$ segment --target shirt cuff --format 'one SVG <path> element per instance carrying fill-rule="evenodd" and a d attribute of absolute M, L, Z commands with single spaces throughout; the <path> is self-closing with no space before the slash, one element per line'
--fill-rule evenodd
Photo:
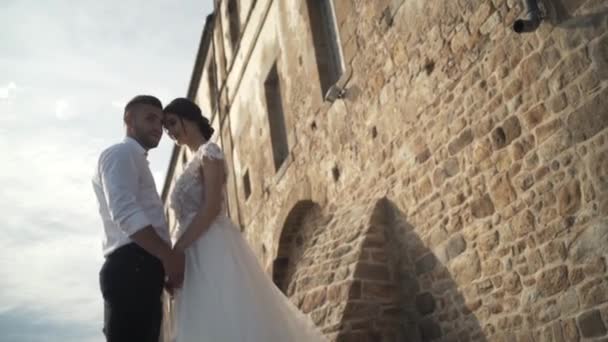
<path fill-rule="evenodd" d="M 133 235 L 140 230 L 146 227 L 152 225 L 145 214 L 139 211 L 134 213 L 130 216 L 120 223 L 120 228 L 129 236 Z"/>

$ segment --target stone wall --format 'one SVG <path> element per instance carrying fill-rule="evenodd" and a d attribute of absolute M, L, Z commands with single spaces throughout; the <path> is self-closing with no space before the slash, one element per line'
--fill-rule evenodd
<path fill-rule="evenodd" d="M 509 0 L 424 1 L 418 0 L 333 0 L 345 70 L 338 83 L 346 90 L 344 98 L 331 102 L 323 101 L 306 0 L 258 0 L 239 7 L 242 33 L 236 52 L 216 57 L 221 105 L 214 116 L 231 169 L 230 211 L 270 275 L 300 308 L 311 316 L 333 341 L 580 341 L 608 336 L 608 279 L 605 266 L 608 240 L 608 6 L 604 0 L 556 0 L 542 5 L 547 17 L 536 32 L 519 35 L 510 30 L 514 20 L 524 15 L 523 1 Z M 273 159 L 264 82 L 274 64 L 278 73 L 290 155 L 277 171 Z M 243 189 L 245 172 L 250 176 L 251 194 L 246 199 Z M 224 15 L 215 18 L 214 31 L 226 26 Z"/>

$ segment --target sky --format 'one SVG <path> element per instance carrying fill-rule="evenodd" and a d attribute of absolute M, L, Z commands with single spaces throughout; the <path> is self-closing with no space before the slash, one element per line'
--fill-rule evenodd
<path fill-rule="evenodd" d="M 102 342 L 103 305 L 99 288 L 98 273 L 102 263 L 101 242 L 102 227 L 91 182 L 98 155 L 106 147 L 123 139 L 122 109 L 127 100 L 138 94 L 153 94 L 164 103 L 186 94 L 205 19 L 212 10 L 212 0 L 105 0 L 0 0 L 0 191 L 0 342 L 51 341 Z M 159 147 L 149 153 L 150 166 L 161 191 L 173 143 L 164 135 Z"/>

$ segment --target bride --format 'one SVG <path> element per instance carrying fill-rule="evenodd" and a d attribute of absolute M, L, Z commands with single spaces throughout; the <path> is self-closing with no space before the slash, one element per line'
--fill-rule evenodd
<path fill-rule="evenodd" d="M 170 204 L 176 215 L 178 226 L 173 237 L 174 249 L 185 251 L 186 265 L 183 285 L 175 294 L 175 337 L 177 342 L 216 342 L 325 341 L 324 337 L 308 317 L 301 313 L 275 285 L 265 273 L 244 238 L 226 214 L 224 189 L 227 172 L 223 153 L 217 144 L 210 142 L 213 129 L 196 104 L 186 98 L 176 98 L 165 109 L 164 126 L 170 137 L 180 146 L 185 145 L 195 154 L 176 182 L 170 197 Z"/>

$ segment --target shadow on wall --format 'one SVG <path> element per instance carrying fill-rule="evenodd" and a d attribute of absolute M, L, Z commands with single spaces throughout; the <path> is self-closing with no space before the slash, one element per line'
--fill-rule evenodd
<path fill-rule="evenodd" d="M 472 311 L 482 303 L 466 303 L 459 290 L 458 285 L 448 270 L 418 237 L 402 211 L 388 199 L 384 198 L 376 203 L 363 241 L 360 260 L 355 268 L 354 275 L 356 285 L 351 288 L 351 298 L 344 311 L 343 324 L 359 328 L 341 332 L 337 341 L 407 341 L 416 342 L 446 340 L 475 341 L 486 341 L 482 328 Z M 450 257 L 455 258 L 464 253 L 467 243 L 461 238 L 450 242 L 447 251 Z M 458 260 L 464 268 L 462 274 L 455 274 L 460 283 L 466 280 L 469 272 L 479 272 L 479 264 L 465 264 L 470 260 L 465 257 Z"/>
<path fill-rule="evenodd" d="M 596 27 L 602 25 L 602 22 L 608 20 L 608 4 L 604 3 L 603 7 L 597 9 L 592 13 L 575 16 L 570 15 L 580 6 L 581 1 L 566 2 L 563 0 L 545 0 L 541 2 L 545 9 L 547 20 L 553 25 L 561 28 L 570 29 L 589 27 Z"/>

